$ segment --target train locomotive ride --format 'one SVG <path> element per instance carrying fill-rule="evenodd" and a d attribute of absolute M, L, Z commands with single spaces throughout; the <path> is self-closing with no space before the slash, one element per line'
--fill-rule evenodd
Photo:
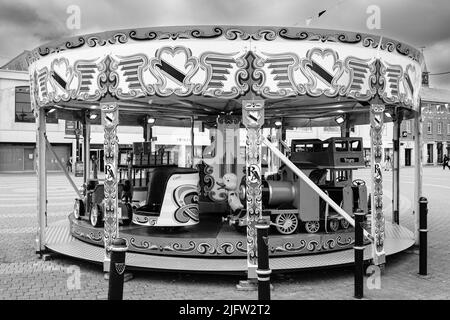
<path fill-rule="evenodd" d="M 360 209 L 367 213 L 368 207 L 368 200 L 366 184 L 361 179 L 352 180 L 352 171 L 364 167 L 364 161 L 362 143 L 362 138 L 350 138 L 342 137 L 324 140 L 312 139 L 292 140 L 289 159 L 346 212 L 352 216 L 356 209 Z M 263 215 L 270 215 L 272 227 L 280 234 L 287 235 L 300 231 L 305 231 L 312 234 L 324 229 L 326 233 L 350 228 L 349 222 L 332 209 L 307 183 L 300 179 L 286 166 L 282 165 L 277 173 L 262 177 L 262 193 Z M 246 209 L 241 209 L 230 214 L 225 220 L 239 231 L 245 230 L 246 222 Z M 242 203 L 246 203 L 245 176 L 240 185 L 239 196 Z"/>

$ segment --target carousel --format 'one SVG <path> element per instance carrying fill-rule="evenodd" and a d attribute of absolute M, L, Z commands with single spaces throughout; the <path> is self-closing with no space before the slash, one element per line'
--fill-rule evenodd
<path fill-rule="evenodd" d="M 403 251 L 415 243 L 418 231 L 411 231 L 399 224 L 399 140 L 400 124 L 403 119 L 415 119 L 416 150 L 420 150 L 420 96 L 422 55 L 418 50 L 395 40 L 378 36 L 343 31 L 274 27 L 226 26 L 182 26 L 111 31 L 65 39 L 41 46 L 29 53 L 31 100 L 37 123 L 38 163 L 38 229 L 35 249 L 40 254 L 49 251 L 102 264 L 106 272 L 109 264 L 109 249 L 113 238 L 124 238 L 128 244 L 127 264 L 129 268 L 197 272 L 247 273 L 249 278 L 256 278 L 257 250 L 255 225 L 262 216 L 270 219 L 271 228 L 268 242 L 271 268 L 276 272 L 341 265 L 353 263 L 354 230 L 354 212 L 361 209 L 366 213 L 365 234 L 365 260 L 384 266 L 386 256 Z M 46 148 L 52 148 L 46 136 L 46 116 L 82 123 L 84 151 L 84 184 L 78 185 L 66 174 L 77 195 L 67 220 L 47 225 L 47 209 Z M 152 125 L 191 128 L 191 141 L 194 146 L 194 127 L 209 132 L 211 145 L 204 148 L 201 156 L 191 155 L 190 167 L 180 167 L 171 151 L 155 150 L 151 130 Z M 394 130 L 393 190 L 392 221 L 386 220 L 383 205 L 383 179 L 381 167 L 383 148 L 381 137 L 385 123 L 392 121 Z M 92 125 L 102 125 L 104 132 L 104 180 L 92 175 L 89 160 L 90 133 Z M 354 171 L 365 166 L 362 138 L 350 136 L 351 127 L 364 124 L 371 124 L 371 181 L 353 179 Z M 340 135 L 323 141 L 316 139 L 286 139 L 286 130 L 299 127 L 336 126 L 336 121 L 342 127 Z M 135 142 L 132 148 L 119 148 L 117 126 L 141 126 L 145 142 Z M 421 192 L 420 152 L 416 152 L 416 213 Z M 245 146 L 240 146 L 239 131 L 246 133 Z"/>

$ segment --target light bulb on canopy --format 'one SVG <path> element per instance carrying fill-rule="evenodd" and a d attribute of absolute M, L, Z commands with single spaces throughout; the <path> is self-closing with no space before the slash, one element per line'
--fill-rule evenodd
<path fill-rule="evenodd" d="M 343 115 L 339 115 L 341 116 L 337 116 L 335 119 L 335 122 L 340 125 L 344 123 L 345 121 L 345 116 Z"/>

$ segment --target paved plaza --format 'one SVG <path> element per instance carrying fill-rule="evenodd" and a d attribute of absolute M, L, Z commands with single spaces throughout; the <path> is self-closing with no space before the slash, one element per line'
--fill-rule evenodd
<path fill-rule="evenodd" d="M 34 241 L 36 229 L 36 191 L 37 183 L 35 174 L 1 174 L 0 179 L 0 299 L 107 299 L 108 283 L 104 278 L 101 266 L 60 256 L 55 257 L 49 261 L 43 261 L 35 254 Z M 425 167 L 423 171 L 423 183 L 424 195 L 429 199 L 429 276 L 422 277 L 417 274 L 419 257 L 417 250 L 412 249 L 388 258 L 385 270 L 381 277 L 381 289 L 365 289 L 365 299 L 450 299 L 450 170 L 443 171 L 441 167 Z M 257 299 L 257 292 L 244 292 L 236 290 L 236 285 L 243 277 L 236 276 L 168 273 L 158 272 L 134 272 L 134 279 L 124 284 L 124 299 Z M 295 299 L 353 299 L 353 275 L 351 266 L 324 270 L 307 271 L 285 274 L 275 274 L 272 278 L 273 287 L 272 298 L 288 300 Z M 65 220 L 72 207 L 75 193 L 62 173 L 50 173 L 48 177 L 48 223 Z M 401 210 L 400 223 L 413 230 L 412 204 L 414 192 L 414 168 L 401 168 Z M 391 219 L 392 172 L 385 172 L 384 183 L 386 218 Z M 369 169 L 358 170 L 356 176 L 369 182 Z M 78 185 L 82 179 L 77 178 Z"/>

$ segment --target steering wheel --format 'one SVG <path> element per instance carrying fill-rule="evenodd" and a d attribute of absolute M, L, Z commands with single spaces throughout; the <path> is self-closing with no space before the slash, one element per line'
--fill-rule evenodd
<path fill-rule="evenodd" d="M 360 179 L 356 179 L 352 182 L 353 186 L 357 187 L 358 186 L 362 186 L 366 185 L 366 182 L 364 180 Z"/>

